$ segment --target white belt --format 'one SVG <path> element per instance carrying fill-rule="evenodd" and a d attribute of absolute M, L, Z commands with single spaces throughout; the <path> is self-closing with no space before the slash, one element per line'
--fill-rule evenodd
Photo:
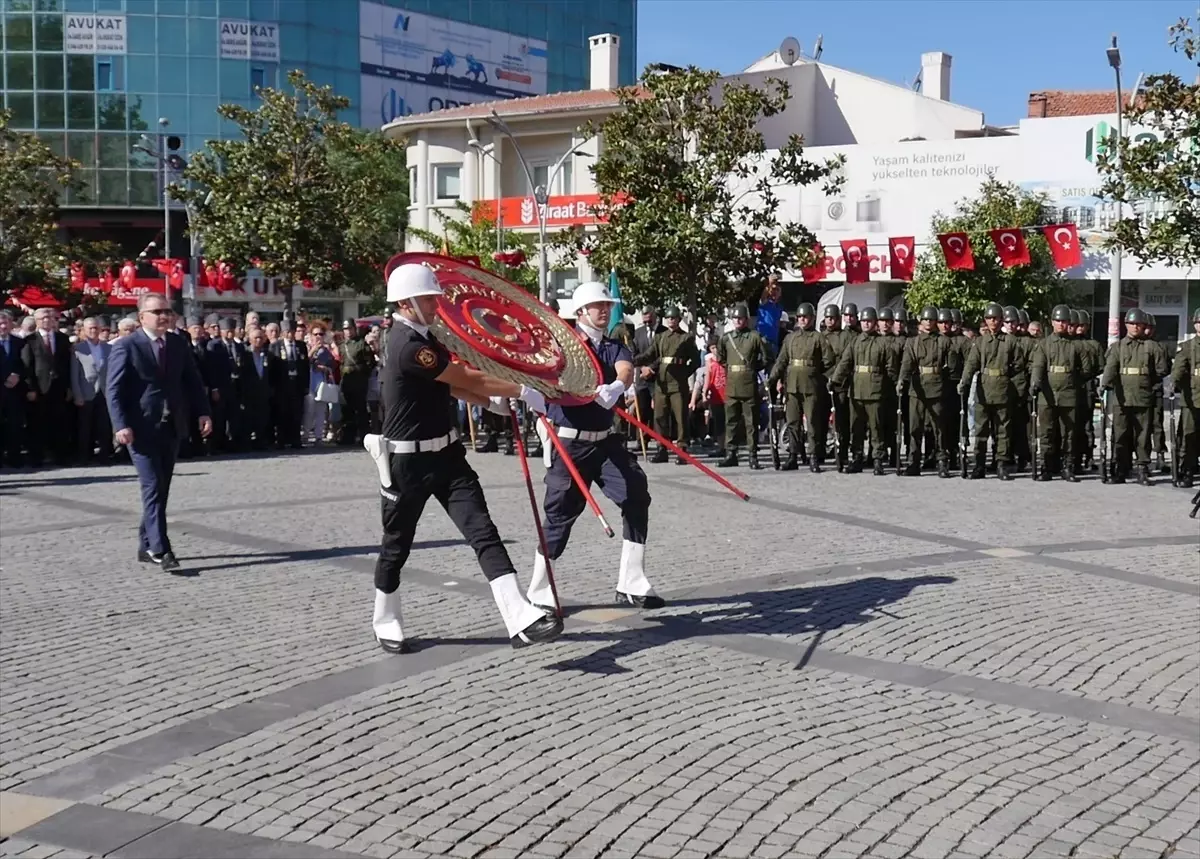
<path fill-rule="evenodd" d="M 611 435 L 614 430 L 610 429 L 594 431 L 579 430 L 574 428 L 564 427 L 558 427 L 556 431 L 559 438 L 572 439 L 576 439 L 587 442 L 596 442 L 601 441 Z"/>
<path fill-rule="evenodd" d="M 409 454 L 421 452 L 436 452 L 442 450 L 459 440 L 459 432 L 453 429 L 450 433 L 436 438 L 412 441 L 408 440 L 398 440 L 386 439 L 388 452 L 402 454 Z"/>

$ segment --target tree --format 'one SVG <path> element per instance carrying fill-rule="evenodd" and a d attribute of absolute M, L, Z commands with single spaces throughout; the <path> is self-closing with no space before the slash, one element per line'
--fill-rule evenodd
<path fill-rule="evenodd" d="M 761 90 L 740 82 L 720 81 L 719 73 L 692 68 L 664 73 L 647 70 L 639 87 L 619 90 L 620 108 L 584 133 L 603 136 L 603 151 L 592 168 L 601 200 L 598 211 L 602 219 L 595 235 L 576 230 L 567 243 L 591 252 L 592 265 L 603 272 L 615 267 L 628 301 L 659 304 L 683 301 L 692 309 L 721 307 L 745 297 L 772 271 L 783 266 L 796 268 L 814 263 L 816 239 L 801 223 L 780 220 L 775 188 L 782 184 L 806 185 L 821 181 L 830 192 L 840 184 L 840 158 L 818 164 L 803 158 L 803 140 L 794 134 L 778 152 L 768 153 L 758 123 L 783 112 L 789 101 L 788 83 L 771 78 Z"/>
<path fill-rule="evenodd" d="M 256 268 L 291 285 L 308 279 L 328 288 L 347 286 L 366 292 L 379 288 L 381 267 L 399 244 L 407 208 L 407 180 L 403 143 L 338 122 L 337 113 L 349 106 L 349 100 L 293 71 L 288 76 L 290 91 L 259 89 L 262 103 L 255 111 L 235 104 L 221 105 L 218 114 L 240 127 L 242 138 L 208 142 L 207 150 L 196 153 L 184 172 L 188 186 L 172 185 L 170 195 L 189 204 L 189 231 L 202 237 L 206 257 L 227 262 L 236 269 Z"/>
<path fill-rule="evenodd" d="M 444 244 L 452 257 L 477 257 L 482 267 L 536 295 L 539 288 L 539 274 L 535 262 L 537 258 L 537 245 L 530 235 L 512 231 L 505 232 L 503 236 L 504 251 L 508 252 L 520 250 L 526 259 L 520 266 L 510 266 L 493 259 L 493 253 L 498 249 L 496 222 L 478 203 L 474 208 L 460 201 L 455 204 L 456 216 L 437 209 L 433 210 L 441 228 L 440 234 L 433 231 L 410 227 L 408 233 L 430 247 L 440 249 Z"/>
<path fill-rule="evenodd" d="M 969 317 L 981 318 L 985 307 L 992 302 L 1025 308 L 1033 318 L 1047 318 L 1051 307 L 1065 300 L 1066 288 L 1062 274 L 1056 268 L 1048 245 L 1041 233 L 1025 232 L 1031 263 L 1004 269 L 995 253 L 989 231 L 994 229 L 1035 226 L 1043 223 L 1042 210 L 1047 198 L 1023 190 L 1013 183 L 1002 183 L 990 176 L 981 186 L 977 196 L 959 201 L 953 214 L 936 213 L 931 222 L 931 233 L 967 232 L 973 252 L 975 270 L 949 270 L 939 245 L 935 242 L 919 256 L 913 282 L 905 292 L 906 307 L 915 313 L 925 306 L 959 308 Z"/>
<path fill-rule="evenodd" d="M 1131 137 L 1115 131 L 1116 144 L 1099 153 L 1097 167 L 1103 178 L 1102 194 L 1115 201 L 1131 205 L 1132 215 L 1119 219 L 1105 245 L 1111 249 L 1124 249 L 1144 263 L 1163 262 L 1185 268 L 1200 264 L 1200 70 L 1195 84 L 1187 85 L 1175 74 L 1150 75 L 1127 116 L 1132 125 L 1145 129 Z M 1200 39 L 1195 35 L 1188 19 L 1182 19 L 1169 29 L 1169 44 L 1200 67 Z"/>

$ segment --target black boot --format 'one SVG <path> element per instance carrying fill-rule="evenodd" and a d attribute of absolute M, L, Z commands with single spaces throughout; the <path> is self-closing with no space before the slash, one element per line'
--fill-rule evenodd
<path fill-rule="evenodd" d="M 717 463 L 717 467 L 722 468 L 738 467 L 738 453 L 736 448 L 730 448 L 726 456 Z"/>
<path fill-rule="evenodd" d="M 1052 470 L 1051 463 L 1046 460 L 1043 460 L 1036 479 L 1039 482 L 1049 482 L 1052 478 Z"/>
<path fill-rule="evenodd" d="M 922 471 L 922 466 L 920 462 L 914 461 L 905 468 L 902 473 L 903 476 L 916 477 L 921 475 Z"/>
<path fill-rule="evenodd" d="M 1139 485 L 1147 486 L 1151 486 L 1152 484 L 1150 477 L 1150 468 L 1148 464 L 1139 464 L 1137 467 L 1136 480 Z"/>
<path fill-rule="evenodd" d="M 885 474 L 885 466 L 882 458 L 876 457 L 873 468 L 873 474 L 876 476 L 881 476 Z"/>
<path fill-rule="evenodd" d="M 1005 462 L 997 462 L 997 475 L 1000 480 L 1005 481 L 1009 481 L 1013 480 L 1013 476 L 1011 472 L 1011 467 L 1009 463 Z"/>
<path fill-rule="evenodd" d="M 505 456 L 511 456 L 515 454 L 514 438 L 511 432 L 505 434 L 505 444 L 503 452 Z"/>
<path fill-rule="evenodd" d="M 676 455 L 675 462 L 676 466 L 683 466 L 688 464 L 687 459 L 686 461 L 682 455 Z M 687 447 L 681 447 L 680 450 L 685 453 L 687 452 Z"/>
<path fill-rule="evenodd" d="M 986 472 L 986 461 L 985 456 L 977 455 L 972 470 L 969 475 L 969 479 L 974 480 L 984 479 Z"/>
<path fill-rule="evenodd" d="M 943 456 L 938 459 L 937 466 L 937 471 L 939 478 L 945 479 L 951 477 L 949 458 Z"/>
<path fill-rule="evenodd" d="M 811 473 L 817 474 L 822 473 L 821 463 L 818 457 L 812 456 L 809 463 L 809 469 Z"/>
<path fill-rule="evenodd" d="M 797 455 L 794 449 L 788 451 L 789 452 L 785 462 L 781 465 L 780 470 L 785 471 L 794 471 L 798 469 L 798 460 Z"/>
<path fill-rule="evenodd" d="M 1165 460 L 1165 456 L 1163 452 L 1159 452 L 1157 455 L 1157 465 L 1159 474 L 1166 474 L 1170 473 L 1170 466 Z"/>
<path fill-rule="evenodd" d="M 659 447 L 650 459 L 650 463 L 659 464 L 666 463 L 669 459 L 669 455 L 667 451 L 664 447 Z"/>
<path fill-rule="evenodd" d="M 1192 474 L 1188 472 L 1185 472 L 1181 474 L 1177 485 L 1181 488 L 1189 489 L 1194 487 L 1194 479 Z"/>
<path fill-rule="evenodd" d="M 487 440 L 479 452 L 488 453 L 498 452 L 499 448 L 497 435 L 493 433 L 488 435 Z"/>
<path fill-rule="evenodd" d="M 749 452 L 749 467 L 753 470 L 761 470 L 762 468 L 761 464 L 759 463 L 757 449 L 753 447 Z"/>
<path fill-rule="evenodd" d="M 1073 463 L 1069 461 L 1065 463 L 1062 473 L 1062 477 L 1066 482 L 1079 483 L 1079 478 L 1076 474 Z"/>
<path fill-rule="evenodd" d="M 844 469 L 844 473 L 849 474 L 855 474 L 863 472 L 863 465 L 862 458 L 856 455 L 848 461 Z"/>

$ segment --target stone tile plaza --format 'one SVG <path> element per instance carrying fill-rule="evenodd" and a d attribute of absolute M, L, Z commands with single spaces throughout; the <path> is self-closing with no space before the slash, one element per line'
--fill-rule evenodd
<path fill-rule="evenodd" d="M 663 859 L 718 857 L 997 857 L 1195 859 L 1200 851 L 1200 525 L 1188 517 L 1188 493 L 1165 486 L 945 481 L 736 471 L 728 475 L 753 497 L 745 504 L 690 468 L 648 466 L 653 501 L 646 567 L 668 607 L 647 613 L 611 604 L 619 549 L 585 512 L 555 573 L 568 613 L 566 632 L 556 643 L 513 651 L 474 557 L 443 513 L 428 508 L 400 588 L 417 652 L 389 656 L 372 639 L 369 610 L 380 523 L 374 468 L 362 452 L 313 451 L 292 456 L 191 461 L 176 469 L 170 527 L 183 570 L 175 576 L 135 562 L 138 487 L 130 467 L 10 474 L 0 479 L 0 857 L 653 857 Z M 537 543 L 524 484 L 514 458 L 472 454 L 502 536 L 525 583 Z M 612 523 L 620 513 L 597 495 Z"/>

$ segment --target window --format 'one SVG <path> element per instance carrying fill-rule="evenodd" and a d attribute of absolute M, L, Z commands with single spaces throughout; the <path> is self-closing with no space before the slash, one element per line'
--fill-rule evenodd
<path fill-rule="evenodd" d="M 94 133 L 68 133 L 67 138 L 67 153 L 69 157 L 79 162 L 83 168 L 95 167 L 96 161 L 96 142 Z"/>
<path fill-rule="evenodd" d="M 63 16 L 59 15 L 52 16 L 38 16 L 36 26 L 36 47 L 39 52 L 63 51 Z"/>
<path fill-rule="evenodd" d="M 55 90 L 60 91 L 64 89 L 64 66 L 62 54 L 53 54 L 49 55 L 39 54 L 37 58 L 37 89 L 42 90 Z"/>
<path fill-rule="evenodd" d="M 98 91 L 111 91 L 114 89 L 112 63 L 108 60 L 96 60 L 96 80 L 95 89 Z"/>
<path fill-rule="evenodd" d="M 72 93 L 67 96 L 67 107 L 68 127 L 72 129 L 80 129 L 91 130 L 95 128 L 95 111 L 94 96 L 90 93 L 81 94 L 77 93 Z"/>
<path fill-rule="evenodd" d="M 8 15 L 5 21 L 5 28 L 7 35 L 7 51 L 33 51 L 33 18 L 29 15 Z"/>
<path fill-rule="evenodd" d="M 436 166 L 434 170 L 435 176 L 435 196 L 438 201 L 457 200 L 461 198 L 460 181 L 460 166 Z"/>
<path fill-rule="evenodd" d="M 65 124 L 64 95 L 60 92 L 53 92 L 37 95 L 38 127 L 43 128 L 62 129 Z"/>
<path fill-rule="evenodd" d="M 410 205 L 416 205 L 420 202 L 418 192 L 419 188 L 418 177 L 418 169 L 414 166 L 409 166 L 409 189 Z"/>
<path fill-rule="evenodd" d="M 32 129 L 34 125 L 34 97 L 32 93 L 16 93 L 10 92 L 6 94 L 6 107 L 12 112 L 11 124 L 14 129 Z"/>
<path fill-rule="evenodd" d="M 534 194 L 539 186 L 545 187 L 548 183 L 549 165 L 531 165 L 531 170 L 533 181 L 533 187 L 529 188 L 528 194 Z"/>
<path fill-rule="evenodd" d="M 33 54 L 8 54 L 7 59 L 7 88 L 14 90 L 30 90 L 34 89 Z"/>
<path fill-rule="evenodd" d="M 251 93 L 255 93 L 258 89 L 266 88 L 266 76 L 264 68 L 255 67 L 251 67 L 250 72 Z"/>
<path fill-rule="evenodd" d="M 98 170 L 99 204 L 106 205 L 127 206 L 129 202 L 129 195 L 126 170 Z"/>
<path fill-rule="evenodd" d="M 69 90 L 91 92 L 95 90 L 95 65 L 93 57 L 85 55 L 72 55 L 67 57 L 67 85 Z"/>
<path fill-rule="evenodd" d="M 98 127 L 102 130 L 118 130 L 123 131 L 127 128 L 126 105 L 124 95 L 98 95 L 97 100 L 97 107 Z"/>
<path fill-rule="evenodd" d="M 155 207 L 161 205 L 161 198 L 159 192 L 159 180 L 157 171 L 141 171 L 135 170 L 129 172 L 130 204 L 134 206 L 144 206 Z"/>
<path fill-rule="evenodd" d="M 558 190 L 560 194 L 569 195 L 574 192 L 573 171 L 574 155 L 570 155 L 564 162 L 560 171 L 559 188 Z"/>

